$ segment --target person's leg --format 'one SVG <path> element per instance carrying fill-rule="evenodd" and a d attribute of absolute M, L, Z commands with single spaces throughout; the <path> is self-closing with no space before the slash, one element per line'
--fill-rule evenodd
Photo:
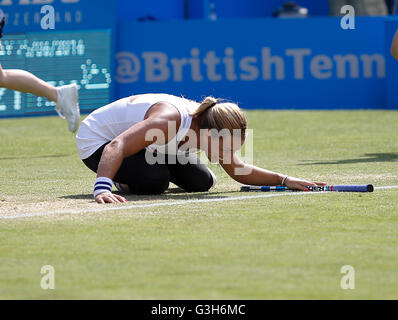
<path fill-rule="evenodd" d="M 39 96 L 44 97 L 51 101 L 57 102 L 57 89 L 53 86 L 38 78 L 29 72 L 22 70 L 4 70 L 0 64 L 0 87 L 6 88 L 6 89 L 19 91 L 25 93 L 30 93 Z"/>
<path fill-rule="evenodd" d="M 51 101 L 56 102 L 55 110 L 62 119 L 66 119 L 68 122 L 69 130 L 73 132 L 77 131 L 80 119 L 80 114 L 78 98 L 78 89 L 76 84 L 73 84 L 59 87 L 55 87 L 38 78 L 29 72 L 22 70 L 4 70 L 0 63 L 0 87 L 25 93 L 29 93 L 46 98 Z M 2 10 L 0 8 L 0 49 L 1 47 L 1 39 L 3 35 L 3 28 L 5 25 L 5 16 Z"/>
<path fill-rule="evenodd" d="M 40 79 L 29 72 L 22 70 L 4 70 L 0 64 L 0 87 L 25 93 L 29 93 L 46 98 L 57 103 L 55 109 L 61 118 L 67 119 L 70 132 L 75 132 L 78 128 L 80 117 L 80 113 L 78 99 L 78 90 L 76 85 L 74 84 L 58 87 L 53 86 Z"/>
<path fill-rule="evenodd" d="M 129 157 L 124 160 L 120 168 L 114 178 L 114 181 L 118 183 L 128 185 L 129 193 L 140 195 L 152 195 L 161 194 L 168 189 L 170 181 L 170 173 L 165 164 L 159 164 L 149 165 L 145 157 L 146 150 L 143 150 Z"/>
<path fill-rule="evenodd" d="M 172 164 L 168 163 L 167 166 L 170 172 L 171 177 L 170 181 L 178 186 L 188 192 L 205 192 L 216 185 L 216 177 L 212 171 L 208 167 L 201 163 L 199 158 L 194 154 L 189 154 L 189 156 L 179 155 L 177 159 L 176 164 Z"/>
<path fill-rule="evenodd" d="M 146 150 L 142 150 L 142 151 L 125 159 L 124 160 L 121 166 L 113 179 L 115 183 L 126 185 L 128 186 L 128 190 L 123 190 L 127 193 L 141 195 L 150 195 L 161 194 L 169 188 L 170 178 L 170 173 L 166 165 L 158 164 L 151 165 L 146 162 L 145 155 Z M 101 157 L 106 144 L 100 148 L 91 156 L 83 161 L 92 171 L 97 172 Z"/>
<path fill-rule="evenodd" d="M 57 91 L 55 87 L 48 84 L 27 71 L 21 70 L 4 70 L 0 63 L 0 87 L 6 88 L 6 89 L 19 91 L 25 93 L 31 93 L 37 96 L 45 97 L 51 101 L 57 102 Z M 6 23 L 6 19 L 3 11 L 0 8 L 0 40 L 3 35 L 3 29 Z M 0 42 L 0 49 L 1 47 L 1 40 Z"/>

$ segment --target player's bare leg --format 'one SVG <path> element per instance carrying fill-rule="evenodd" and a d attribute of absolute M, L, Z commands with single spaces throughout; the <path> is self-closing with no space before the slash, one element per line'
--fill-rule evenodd
<path fill-rule="evenodd" d="M 78 100 L 78 92 L 77 85 L 73 84 L 59 87 L 55 87 L 38 78 L 29 72 L 22 70 L 5 70 L 0 66 L 0 87 L 25 93 L 30 93 L 35 95 L 44 97 L 56 103 L 55 109 L 62 119 L 67 119 L 70 132 L 75 132 L 78 128 L 80 118 L 80 114 Z"/>
<path fill-rule="evenodd" d="M 25 93 L 30 93 L 39 96 L 44 97 L 53 102 L 57 102 L 57 91 L 55 87 L 38 78 L 32 74 L 26 71 L 22 70 L 5 70 L 0 66 L 0 87 Z"/>
<path fill-rule="evenodd" d="M 73 84 L 59 87 L 55 87 L 38 78 L 29 72 L 22 70 L 4 70 L 0 63 L 0 87 L 25 93 L 29 93 L 46 98 L 51 101 L 56 102 L 56 106 L 55 109 L 61 118 L 67 119 L 70 132 L 76 132 L 79 126 L 80 114 L 78 99 L 78 89 L 76 84 Z M 5 16 L 0 8 L 0 40 L 5 23 Z M 0 49 L 1 47 L 1 41 L 0 42 Z"/>

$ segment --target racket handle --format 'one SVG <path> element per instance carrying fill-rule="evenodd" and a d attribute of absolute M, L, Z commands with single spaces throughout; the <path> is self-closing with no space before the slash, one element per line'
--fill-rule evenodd
<path fill-rule="evenodd" d="M 373 192 L 374 190 L 374 186 L 370 184 L 366 185 L 339 185 L 333 186 L 333 191 L 342 192 Z"/>

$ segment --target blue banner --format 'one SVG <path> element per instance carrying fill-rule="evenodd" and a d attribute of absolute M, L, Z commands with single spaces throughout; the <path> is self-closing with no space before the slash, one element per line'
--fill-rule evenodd
<path fill-rule="evenodd" d="M 124 97 L 134 93 L 155 92 L 165 92 L 180 95 L 199 100 L 208 95 L 224 98 L 239 102 L 243 108 L 324 109 L 385 108 L 386 63 L 385 52 L 385 18 L 356 18 L 355 30 L 345 30 L 341 27 L 339 18 L 326 17 L 306 19 L 263 19 L 241 20 L 154 22 L 149 23 L 127 22 L 119 24 L 116 75 L 118 97 Z"/>
<path fill-rule="evenodd" d="M 7 24 L 5 30 L 6 33 L 14 33 L 38 31 L 48 31 L 43 29 L 41 25 L 42 20 L 49 11 L 41 9 L 45 6 L 51 6 L 54 10 L 55 30 L 74 30 L 108 28 L 114 28 L 116 20 L 116 7 L 117 1 L 99 0 L 7 0 L 0 0 L 0 7 L 6 15 L 7 19 Z"/>

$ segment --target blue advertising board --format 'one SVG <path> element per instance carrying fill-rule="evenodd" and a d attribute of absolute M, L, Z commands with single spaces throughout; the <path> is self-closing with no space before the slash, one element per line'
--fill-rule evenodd
<path fill-rule="evenodd" d="M 116 75 L 118 97 L 124 97 L 134 93 L 155 92 L 166 92 L 199 100 L 208 95 L 224 98 L 239 102 L 243 108 L 322 109 L 377 108 L 385 108 L 386 63 L 385 58 L 385 18 L 356 18 L 356 30 L 342 30 L 339 18 L 326 17 L 306 19 L 262 19 L 240 20 L 153 22 L 149 23 L 125 22 L 119 24 Z"/>
<path fill-rule="evenodd" d="M 356 17 L 355 30 L 342 30 L 339 18 L 325 17 L 302 19 L 278 19 L 268 18 L 246 19 L 220 19 L 216 21 L 186 20 L 144 22 L 128 21 L 128 14 L 116 24 L 116 8 L 119 4 L 119 13 L 133 5 L 124 0 L 115 1 L 101 0 L 96 1 L 80 0 L 0 0 L 0 6 L 8 17 L 3 43 L 8 45 L 0 51 L 0 62 L 4 68 L 19 68 L 27 70 L 56 85 L 77 82 L 81 87 L 81 103 L 83 111 L 88 111 L 114 99 L 137 93 L 154 92 L 165 92 L 200 100 L 208 94 L 238 102 L 243 108 L 290 109 L 367 109 L 398 108 L 397 82 L 398 64 L 389 54 L 389 45 L 397 27 L 395 22 L 383 17 Z M 0 116 L 19 116 L 35 114 L 47 114 L 54 106 L 49 102 L 32 96 L 9 92 L 3 88 L 0 93 Z M 83 41 L 85 50 L 84 55 L 74 58 L 72 54 L 61 57 L 44 56 L 49 45 L 54 48 L 63 43 L 70 48 Z M 42 30 L 39 19 L 44 15 L 39 11 L 43 5 L 52 5 L 56 13 L 55 30 Z M 86 88 L 83 72 L 84 65 L 92 74 L 91 83 Z M 68 71 L 64 74 L 60 66 L 68 66 Z M 175 6 L 183 2 L 175 0 Z M 139 16 L 147 10 L 141 9 Z"/>

